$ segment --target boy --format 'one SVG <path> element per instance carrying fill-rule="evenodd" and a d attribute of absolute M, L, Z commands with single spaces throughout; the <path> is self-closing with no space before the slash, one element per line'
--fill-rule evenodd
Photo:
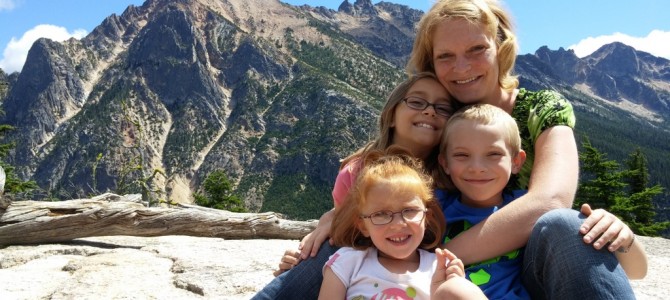
<path fill-rule="evenodd" d="M 511 190 L 508 186 L 511 177 L 519 172 L 526 158 L 525 152 L 521 148 L 521 140 L 516 122 L 507 112 L 493 105 L 478 104 L 462 108 L 450 118 L 444 131 L 440 147 L 439 163 L 448 176 L 451 184 L 455 189 L 448 192 L 440 190 L 436 192 L 448 224 L 445 242 L 485 219 L 493 213 L 515 199 L 525 194 L 526 190 Z M 467 266 L 466 277 L 481 288 L 490 299 L 531 299 L 523 286 L 520 277 L 523 249 L 517 249 L 499 257 Z M 627 274 L 633 268 L 646 268 L 646 256 L 641 246 L 633 241 L 624 252 L 617 251 L 616 255 Z M 645 264 L 637 263 L 642 259 Z"/>

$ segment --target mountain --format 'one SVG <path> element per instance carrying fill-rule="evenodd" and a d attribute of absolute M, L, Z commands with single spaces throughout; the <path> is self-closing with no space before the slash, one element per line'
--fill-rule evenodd
<path fill-rule="evenodd" d="M 31 48 L 25 65 L 2 104 L 6 114 L 1 121 L 19 128 L 8 138 L 17 142 L 10 161 L 22 177 L 35 179 L 50 198 L 76 198 L 105 190 L 140 191 L 158 190 L 160 199 L 187 201 L 210 171 L 224 169 L 251 210 L 302 211 L 322 211 L 331 206 L 329 193 L 341 158 L 364 143 L 372 134 L 376 117 L 386 95 L 403 76 L 402 69 L 357 43 L 354 36 L 370 37 L 370 31 L 361 25 L 382 20 L 380 16 L 298 8 L 272 0 L 234 1 L 189 0 L 185 1 L 149 0 L 140 7 L 131 6 L 121 15 L 108 17 L 84 39 L 59 43 L 40 38 Z M 347 31 L 336 29 L 334 23 L 349 19 Z M 376 12 L 385 17 L 393 14 L 379 7 Z M 399 32 L 411 32 L 411 28 L 399 28 Z M 385 28 L 397 27 L 389 21 Z M 295 217 L 309 217 L 296 212 Z"/>
<path fill-rule="evenodd" d="M 188 202 L 211 171 L 224 170 L 251 211 L 278 211 L 297 219 L 315 218 L 331 207 L 330 192 L 339 164 L 339 160 L 374 136 L 378 112 L 395 84 L 404 78 L 403 67 L 412 48 L 414 26 L 423 12 L 385 1 L 374 5 L 370 0 L 344 1 L 337 10 L 304 5 L 296 7 L 273 0 L 147 0 L 141 7 L 130 6 L 120 15 L 110 15 L 84 39 L 59 43 L 43 38 L 34 43 L 21 73 L 0 74 L 0 100 L 6 114 L 0 118 L 0 124 L 11 124 L 18 129 L 4 139 L 17 142 L 9 160 L 21 177 L 34 179 L 44 191 L 34 197 L 77 198 L 106 191 L 143 192 L 159 200 Z M 667 111 L 669 96 L 668 61 L 619 44 L 608 45 L 586 58 L 578 58 L 570 51 L 541 48 L 533 55 L 518 56 L 517 70 L 524 88 L 552 87 L 564 93 L 575 105 L 578 116 L 577 134 L 588 134 L 596 147 L 605 146 L 613 158 L 623 157 L 640 145 L 648 156 L 653 180 L 670 180 L 661 175 L 670 168 Z"/>
<path fill-rule="evenodd" d="M 565 51 L 562 47 L 557 51 L 551 51 L 546 46 L 538 49 L 534 55 L 527 55 L 519 57 L 519 66 L 537 66 L 537 60 L 543 65 L 545 73 L 550 73 L 554 78 L 532 76 L 534 70 L 522 67 L 516 68 L 522 77 L 526 77 L 542 86 L 552 86 L 561 83 L 577 89 L 595 98 L 605 99 L 622 107 L 627 103 L 638 105 L 647 110 L 660 115 L 667 115 L 670 109 L 670 62 L 663 58 L 655 57 L 645 52 L 638 51 L 631 47 L 617 42 L 602 47 L 590 55 L 581 59 L 576 56 L 572 50 Z"/>

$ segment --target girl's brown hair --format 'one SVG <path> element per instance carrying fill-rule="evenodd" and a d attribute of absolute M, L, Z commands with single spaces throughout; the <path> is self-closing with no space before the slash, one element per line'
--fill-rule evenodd
<path fill-rule="evenodd" d="M 413 192 L 421 199 L 427 209 L 425 220 L 425 235 L 419 247 L 428 250 L 434 250 L 441 242 L 446 226 L 446 222 L 440 206 L 435 198 L 432 187 L 433 183 L 432 177 L 425 173 L 420 160 L 411 156 L 408 152 L 398 146 L 393 146 L 383 151 L 375 150 L 367 151 L 362 158 L 362 169 L 347 196 L 346 204 L 336 210 L 335 216 L 331 226 L 331 237 L 335 245 L 352 247 L 361 250 L 373 246 L 372 240 L 362 234 L 358 226 L 361 221 L 361 208 L 366 204 L 368 191 L 374 186 L 381 183 L 392 181 L 394 187 L 400 190 Z M 392 195 L 389 201 L 393 201 Z"/>

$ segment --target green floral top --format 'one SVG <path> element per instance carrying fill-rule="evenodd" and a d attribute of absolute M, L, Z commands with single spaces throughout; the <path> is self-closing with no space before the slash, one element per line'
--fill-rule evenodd
<path fill-rule="evenodd" d="M 549 90 L 542 90 L 534 92 L 528 91 L 522 88 L 517 95 L 512 115 L 517 122 L 522 140 L 522 148 L 526 153 L 527 159 L 518 175 L 513 178 L 508 186 L 510 189 L 527 189 L 534 160 L 535 152 L 535 143 L 540 134 L 546 129 L 558 125 L 565 125 L 574 129 L 575 123 L 575 116 L 572 105 L 558 92 Z"/>

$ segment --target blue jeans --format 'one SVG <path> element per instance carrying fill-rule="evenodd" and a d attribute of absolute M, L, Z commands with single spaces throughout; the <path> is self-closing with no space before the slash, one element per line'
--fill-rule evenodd
<path fill-rule="evenodd" d="M 327 239 L 321 246 L 316 256 L 307 259 L 300 262 L 297 266 L 275 278 L 252 298 L 254 300 L 269 299 L 285 299 L 289 300 L 298 299 L 317 299 L 320 291 L 321 285 L 323 279 L 322 272 L 323 267 L 328 260 L 330 256 L 336 252 L 338 248 L 330 245 Z"/>
<path fill-rule="evenodd" d="M 633 291 L 623 270 L 613 254 L 605 250 L 597 251 L 590 245 L 584 244 L 578 230 L 586 217 L 573 209 L 558 209 L 549 212 L 542 216 L 535 225 L 525 250 L 522 274 L 524 285 L 533 299 L 635 299 Z M 291 270 L 277 277 L 251 299 L 317 299 L 322 281 L 322 267 L 337 249 L 326 241 L 321 247 L 317 256 L 303 261 Z"/>
<path fill-rule="evenodd" d="M 537 221 L 525 250 L 522 273 L 522 279 L 525 287 L 533 299 L 635 299 L 635 295 L 625 274 L 614 254 L 604 249 L 597 251 L 589 244 L 585 244 L 578 230 L 586 217 L 575 210 L 567 209 L 556 209 L 545 214 Z"/>

